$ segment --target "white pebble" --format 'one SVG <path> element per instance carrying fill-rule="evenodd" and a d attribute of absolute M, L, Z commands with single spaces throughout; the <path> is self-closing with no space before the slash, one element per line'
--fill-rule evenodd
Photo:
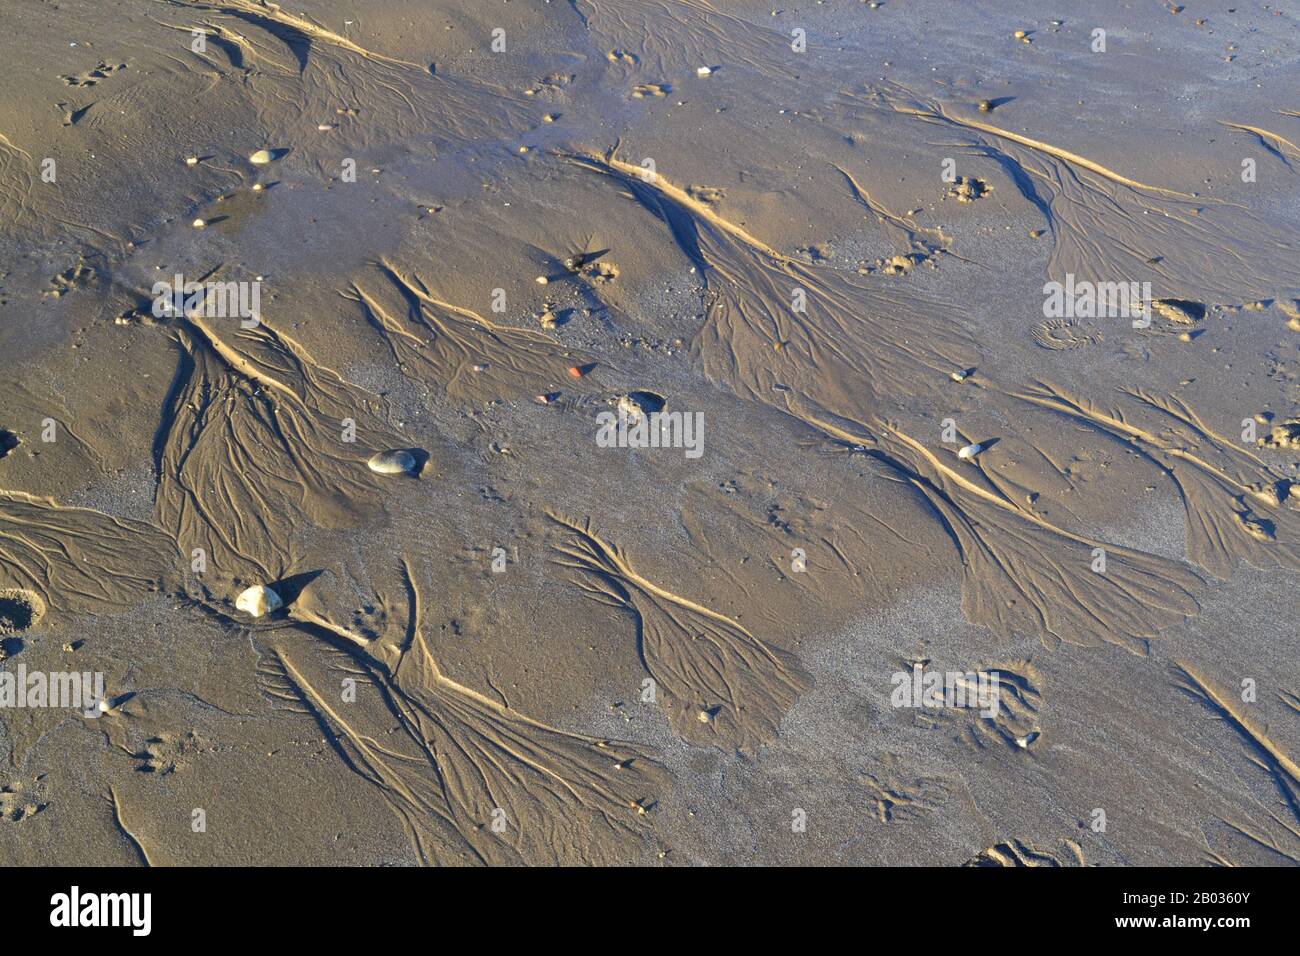
<path fill-rule="evenodd" d="M 409 451 L 400 449 L 381 452 L 376 454 L 369 459 L 368 466 L 371 471 L 381 474 L 408 474 L 414 472 L 416 465 L 416 459 Z"/>
<path fill-rule="evenodd" d="M 236 608 L 256 618 L 262 617 L 283 607 L 283 601 L 273 589 L 265 585 L 254 585 L 241 593 L 236 599 Z"/>
<path fill-rule="evenodd" d="M 974 443 L 963 447 L 957 453 L 958 458 L 964 460 L 973 458 L 983 450 L 981 443 Z"/>

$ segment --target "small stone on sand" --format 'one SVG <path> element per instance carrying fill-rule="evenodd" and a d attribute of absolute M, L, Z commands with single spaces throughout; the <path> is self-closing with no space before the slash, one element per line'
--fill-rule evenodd
<path fill-rule="evenodd" d="M 645 416 L 656 410 L 662 410 L 665 403 L 659 398 L 648 393 L 630 393 L 621 395 L 617 399 L 616 406 L 620 419 L 634 426 Z"/>
<path fill-rule="evenodd" d="M 235 602 L 236 608 L 253 617 L 258 618 L 274 612 L 282 607 L 284 602 L 273 589 L 265 585 L 253 585 L 238 595 Z"/>
<path fill-rule="evenodd" d="M 261 149 L 250 155 L 249 162 L 255 165 L 264 165 L 269 163 L 275 158 L 269 149 Z"/>
<path fill-rule="evenodd" d="M 401 449 L 380 452 L 371 457 L 368 462 L 369 469 L 373 472 L 381 474 L 409 474 L 413 472 L 416 466 L 416 459 L 409 451 Z"/>

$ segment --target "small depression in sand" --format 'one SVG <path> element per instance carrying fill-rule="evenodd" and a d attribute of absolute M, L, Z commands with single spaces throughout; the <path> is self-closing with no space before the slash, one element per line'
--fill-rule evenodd
<path fill-rule="evenodd" d="M 33 591 L 22 589 L 0 589 L 0 635 L 11 636 L 25 632 L 38 623 L 46 614 L 46 605 L 43 599 Z"/>
<path fill-rule="evenodd" d="M 1049 350 L 1062 351 L 1085 348 L 1103 341 L 1101 333 L 1091 327 L 1071 319 L 1049 319 L 1034 325 L 1030 331 L 1036 345 Z"/>
<path fill-rule="evenodd" d="M 616 402 L 618 411 L 630 421 L 634 423 L 645 415 L 651 415 L 665 410 L 667 406 L 666 398 L 654 392 L 646 390 L 633 390 L 617 397 Z"/>

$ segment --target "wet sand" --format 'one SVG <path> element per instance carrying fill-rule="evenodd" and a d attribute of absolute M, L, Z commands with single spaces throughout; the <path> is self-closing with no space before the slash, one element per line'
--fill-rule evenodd
<path fill-rule="evenodd" d="M 1300 862 L 1300 638 L 1295 629 L 1300 548 L 1300 52 L 1295 11 L 1264 5 L 1065 9 L 1015 2 L 974 14 L 937 1 L 798 5 L 651 0 L 489 4 L 397 0 L 13 2 L 6 9 L 0 156 L 0 669 L 103 674 L 107 698 L 96 717 L 65 707 L 0 707 L 0 860 L 8 864 L 529 864 L 1274 865 Z M 995 678 L 998 710 L 899 705 L 895 674 Z M 1048 314 L 1049 286 L 1135 290 L 1135 315 L 1073 299 L 1068 314 Z M 676 414 L 667 448 L 601 440 L 602 415 L 630 425 Z M 157 287 L 175 278 L 210 284 L 198 298 L 160 304 Z"/>

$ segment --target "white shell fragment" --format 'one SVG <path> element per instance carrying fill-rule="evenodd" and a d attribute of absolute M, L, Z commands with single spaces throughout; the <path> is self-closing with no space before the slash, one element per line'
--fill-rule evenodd
<path fill-rule="evenodd" d="M 255 165 L 264 165 L 270 163 L 275 158 L 269 149 L 260 149 L 249 156 L 249 162 Z"/>
<path fill-rule="evenodd" d="M 191 225 L 195 228 L 200 229 L 204 228 L 207 224 L 205 220 L 201 218 L 196 218 Z"/>
<path fill-rule="evenodd" d="M 702 77 L 711 75 L 712 71 L 710 67 L 706 66 L 702 66 L 697 69 L 697 75 Z"/>
<path fill-rule="evenodd" d="M 974 443 L 965 446 L 958 451 L 957 458 L 965 460 L 972 459 L 976 456 L 983 450 L 983 446 L 979 443 Z"/>
<path fill-rule="evenodd" d="M 368 466 L 371 471 L 380 474 L 408 474 L 414 471 L 417 463 L 415 457 L 407 450 L 390 450 L 377 453 L 369 459 Z"/>
<path fill-rule="evenodd" d="M 271 588 L 265 585 L 253 585 L 238 595 L 235 602 L 236 608 L 255 618 L 261 617 L 271 613 L 283 607 L 283 602 L 279 595 Z"/>

